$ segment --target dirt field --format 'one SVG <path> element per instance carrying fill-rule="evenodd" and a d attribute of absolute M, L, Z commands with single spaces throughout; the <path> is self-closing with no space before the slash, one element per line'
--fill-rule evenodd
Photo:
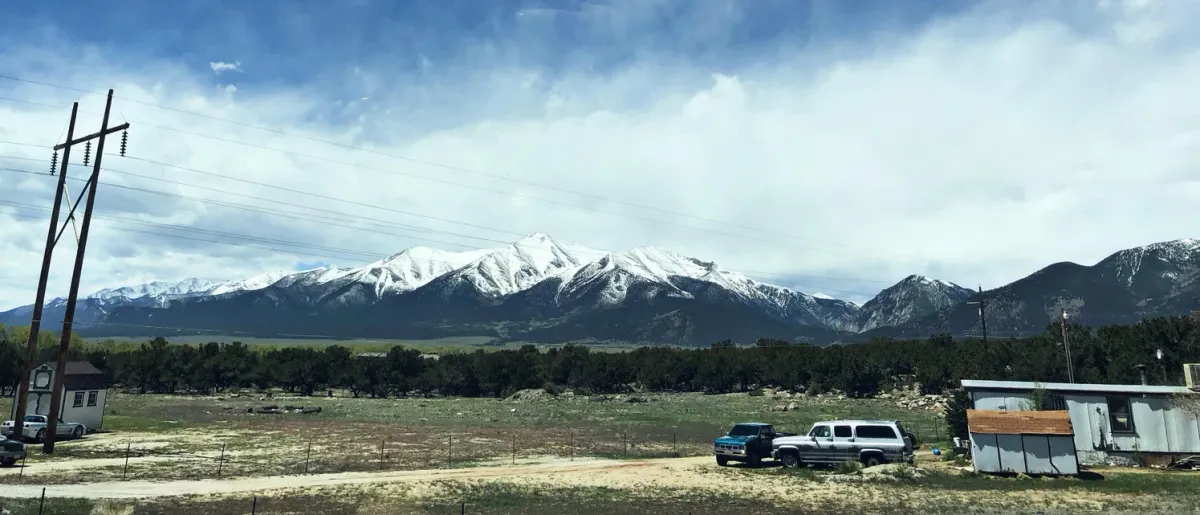
<path fill-rule="evenodd" d="M 926 447 L 919 455 L 919 471 L 816 471 L 804 469 L 717 467 L 710 455 L 712 439 L 736 421 L 766 420 L 785 430 L 804 430 L 814 420 L 871 416 L 898 418 L 915 431 L 939 437 L 938 419 L 931 411 L 902 409 L 882 401 L 797 398 L 795 409 L 777 413 L 773 399 L 743 395 L 710 396 L 694 394 L 610 397 L 539 398 L 520 402 L 491 399 L 393 399 L 140 396 L 116 394 L 111 397 L 104 432 L 60 444 L 52 457 L 35 450 L 24 467 L 0 469 L 0 506 L 15 513 L 83 513 L 106 514 L 156 513 L 217 515 L 227 513 L 521 513 L 525 514 L 600 513 L 1051 513 L 1108 512 L 1175 513 L 1200 509 L 1200 474 L 1137 470 L 1100 470 L 1103 479 L 994 479 L 961 472 L 961 465 L 935 459 Z M 319 406 L 319 414 L 249 414 L 246 408 L 266 404 Z"/>
<path fill-rule="evenodd" d="M 1200 473 L 1162 474 L 1156 481 L 1146 482 L 1148 474 L 1108 472 L 1107 478 L 1090 481 L 1071 479 L 992 479 L 963 475 L 955 465 L 922 459 L 919 469 L 849 472 L 799 470 L 720 468 L 706 456 L 655 460 L 549 459 L 526 464 L 484 466 L 468 469 L 368 472 L 246 478 L 228 480 L 124 481 L 44 486 L 49 502 L 85 503 L 93 509 L 116 509 L 118 513 L 152 513 L 171 510 L 204 510 L 208 513 L 241 513 L 252 504 L 257 513 L 411 513 L 393 510 L 446 507 L 468 502 L 482 513 L 527 513 L 574 499 L 594 507 L 580 513 L 623 513 L 647 502 L 648 495 L 677 506 L 689 499 L 704 499 L 710 506 L 696 506 L 692 513 L 722 513 L 721 506 L 748 508 L 750 513 L 864 512 L 901 513 L 929 512 L 1040 513 L 1118 512 L 1165 513 L 1195 510 L 1200 500 Z M 2 490 L 10 505 L 22 507 L 43 495 L 42 485 L 9 485 Z M 329 505 L 337 499 L 355 499 L 354 507 Z M 306 500 L 312 511 L 295 506 L 297 500 Z"/>

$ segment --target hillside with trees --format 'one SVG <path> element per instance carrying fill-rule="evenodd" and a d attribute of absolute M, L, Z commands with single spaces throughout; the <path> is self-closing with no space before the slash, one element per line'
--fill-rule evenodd
<path fill-rule="evenodd" d="M 597 352 L 579 344 L 541 350 L 529 344 L 519 349 L 449 353 L 425 358 L 417 348 L 395 346 L 382 355 L 360 356 L 343 344 L 273 348 L 240 343 L 172 344 L 160 337 L 143 343 L 85 343 L 74 338 L 70 359 L 89 361 L 108 374 L 114 385 L 135 393 L 212 393 L 237 388 L 277 388 L 303 395 L 319 394 L 329 389 L 349 390 L 355 396 L 377 397 L 427 395 L 501 397 L 528 388 L 567 388 L 598 393 L 632 391 L 729 393 L 770 386 L 817 392 L 836 389 L 858 397 L 873 395 L 897 377 L 913 377 L 928 394 L 955 387 L 962 378 L 1066 382 L 1067 370 L 1057 324 L 1034 337 L 994 339 L 956 339 L 943 335 L 916 340 L 878 339 L 861 344 L 822 347 L 763 339 L 746 346 L 723 340 L 707 348 L 645 347 L 625 352 Z M 1095 329 L 1080 325 L 1068 325 L 1077 382 L 1134 384 L 1140 381 L 1136 364 L 1147 364 L 1147 378 L 1151 384 L 1182 384 L 1182 363 L 1200 361 L 1200 322 L 1186 317 L 1167 317 Z M 0 385 L 9 388 L 16 383 L 26 333 L 23 328 L 0 328 Z M 52 359 L 57 339 L 47 333 L 40 338 L 39 361 Z M 1159 348 L 1164 354 L 1160 363 L 1154 356 Z"/>

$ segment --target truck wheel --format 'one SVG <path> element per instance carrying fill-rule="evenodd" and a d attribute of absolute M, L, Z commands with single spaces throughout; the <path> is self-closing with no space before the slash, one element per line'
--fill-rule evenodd
<path fill-rule="evenodd" d="M 44 442 L 45 433 L 45 429 L 39 429 L 36 434 L 35 437 L 35 441 L 39 443 Z"/>
<path fill-rule="evenodd" d="M 0 458 L 0 466 L 9 467 L 13 466 L 17 461 L 15 457 L 7 457 L 5 458 Z"/>
<path fill-rule="evenodd" d="M 84 433 L 83 427 L 81 426 L 77 426 L 74 430 L 72 434 L 72 439 L 79 439 L 83 437 Z"/>
<path fill-rule="evenodd" d="M 728 466 L 729 460 L 727 457 L 723 456 L 716 456 L 716 461 L 718 465 L 724 467 L 724 466 Z"/>
<path fill-rule="evenodd" d="M 752 453 L 748 453 L 745 462 L 748 466 L 753 467 L 759 467 L 761 464 L 761 458 L 756 454 Z"/>
<path fill-rule="evenodd" d="M 875 454 L 869 454 L 871 455 L 864 456 L 861 460 L 864 467 L 871 467 L 879 465 L 885 462 L 879 455 Z"/>
<path fill-rule="evenodd" d="M 795 468 L 799 467 L 801 463 L 798 454 L 793 452 L 786 452 L 782 454 L 780 460 L 784 467 L 791 468 Z"/>

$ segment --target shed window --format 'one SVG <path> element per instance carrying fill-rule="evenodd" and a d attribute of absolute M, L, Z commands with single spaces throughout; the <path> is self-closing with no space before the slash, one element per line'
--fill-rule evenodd
<path fill-rule="evenodd" d="M 84 404 L 84 392 L 75 392 L 74 395 L 73 407 L 82 407 Z"/>
<path fill-rule="evenodd" d="M 97 405 L 98 395 L 98 391 L 89 391 L 87 398 L 87 406 L 92 407 Z"/>
<path fill-rule="evenodd" d="M 1133 419 L 1130 401 L 1129 397 L 1107 397 L 1107 404 L 1110 417 L 1111 430 L 1114 432 L 1127 433 L 1131 433 L 1135 432 L 1135 427 Z"/>
<path fill-rule="evenodd" d="M 834 436 L 837 438 L 852 438 L 852 430 L 850 426 L 846 425 L 835 425 L 834 428 Z"/>
<path fill-rule="evenodd" d="M 1060 394 L 1047 393 L 1043 399 L 1043 409 L 1050 410 L 1068 410 L 1064 396 Z"/>

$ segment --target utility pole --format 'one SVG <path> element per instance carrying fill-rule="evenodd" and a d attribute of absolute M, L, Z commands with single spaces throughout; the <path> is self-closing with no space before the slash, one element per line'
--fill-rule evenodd
<path fill-rule="evenodd" d="M 25 361 L 21 369 L 20 380 L 13 414 L 14 434 L 19 439 L 23 433 L 24 418 L 28 409 L 27 402 L 31 369 L 35 358 L 48 278 L 56 236 L 61 203 L 64 191 L 70 154 L 70 145 L 63 147 L 63 155 L 55 195 L 39 278 L 27 343 Z M 79 105 L 76 101 L 73 105 L 67 133 L 67 142 L 72 141 Z M 53 162 L 50 171 L 55 172 Z M 57 159 L 57 146 L 54 158 Z"/>
<path fill-rule="evenodd" d="M 1069 383 L 1074 383 L 1073 368 L 1073 361 L 1070 349 L 1066 323 L 1067 315 L 1064 308 L 1060 308 L 1060 321 L 1061 335 L 1067 362 L 1068 377 Z"/>
<path fill-rule="evenodd" d="M 51 395 L 51 408 L 53 412 L 49 414 L 43 449 L 44 454 L 53 454 L 57 431 L 57 427 L 62 410 L 63 396 L 63 383 L 66 372 L 66 363 L 83 264 L 87 244 L 106 138 L 107 134 L 127 130 L 129 123 L 112 128 L 108 127 L 114 90 L 109 89 L 100 131 L 94 134 L 56 146 L 56 150 L 61 146 L 65 147 L 97 138 L 97 150 L 92 173 L 85 187 L 87 198 L 78 240 L 77 251 L 63 323 Z M 124 155 L 127 132 L 122 141 L 121 155 Z M 77 202 L 68 218 L 73 217 L 74 208 L 79 208 Z"/>
<path fill-rule="evenodd" d="M 982 339 L 985 357 L 986 357 L 988 348 L 986 318 L 985 309 L 989 302 L 984 293 L 980 284 L 978 291 L 979 295 L 979 300 L 977 301 L 968 302 L 968 304 L 976 304 L 980 307 L 978 308 L 982 332 Z"/>

